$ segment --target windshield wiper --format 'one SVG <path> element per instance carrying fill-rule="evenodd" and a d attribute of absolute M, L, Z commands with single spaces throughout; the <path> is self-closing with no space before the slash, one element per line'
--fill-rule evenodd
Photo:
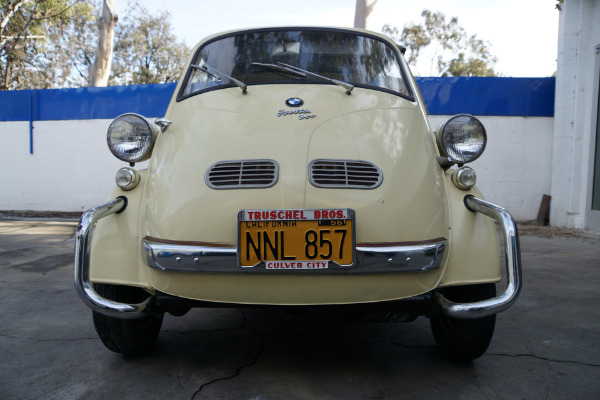
<path fill-rule="evenodd" d="M 296 71 L 292 69 L 276 64 L 262 63 L 256 62 L 252 62 L 251 65 L 262 67 L 274 70 L 280 72 L 299 77 L 306 78 L 306 74 L 301 72 Z"/>
<path fill-rule="evenodd" d="M 205 65 L 199 66 L 201 65 L 191 64 L 190 67 L 198 70 L 202 71 L 208 75 L 222 82 L 222 77 L 227 78 L 235 84 L 242 90 L 242 94 L 247 94 L 247 85 L 243 82 L 232 77 L 224 73 L 213 68 L 210 68 Z"/>
<path fill-rule="evenodd" d="M 253 65 L 271 69 L 280 72 L 304 78 L 306 78 L 307 75 L 328 81 L 336 84 L 342 87 L 346 90 L 346 94 L 350 95 L 354 87 L 352 84 L 323 76 L 291 65 L 279 62 L 276 64 L 261 63 L 257 62 L 252 62 L 251 65 Z"/>
<path fill-rule="evenodd" d="M 346 90 L 346 95 L 350 95 L 355 86 L 351 84 L 343 81 L 342 81 L 326 77 L 300 68 L 290 65 L 284 63 L 278 62 L 277 65 L 296 72 L 303 73 L 310 76 L 326 80 L 331 82 L 342 87 Z"/>

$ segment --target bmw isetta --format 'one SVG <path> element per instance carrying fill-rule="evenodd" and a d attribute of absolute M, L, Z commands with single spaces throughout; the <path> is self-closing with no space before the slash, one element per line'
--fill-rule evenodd
<path fill-rule="evenodd" d="M 75 286 L 80 297 L 93 311 L 93 321 L 99 336 L 108 349 L 131 356 L 149 351 L 157 339 L 165 312 L 180 316 L 192 307 L 281 307 L 288 310 L 333 307 L 361 310 L 376 308 L 409 320 L 421 315 L 430 318 L 434 339 L 443 353 L 457 360 L 472 360 L 484 354 L 492 338 L 496 314 L 512 306 L 521 288 L 520 244 L 515 222 L 505 209 L 485 201 L 475 185 L 476 172 L 466 165 L 481 156 L 488 136 L 480 120 L 465 113 L 451 117 L 437 129 L 431 129 L 424 101 L 403 57 L 403 49 L 384 35 L 357 29 L 289 27 L 232 31 L 200 41 L 176 88 L 164 117 L 153 121 L 132 112 L 119 116 L 108 126 L 107 145 L 114 156 L 128 164 L 116 172 L 116 187 L 107 202 L 84 212 L 78 225 L 75 253 Z M 135 168 L 136 163 L 147 160 L 147 168 Z M 501 291 L 495 292 L 503 274 Z"/>

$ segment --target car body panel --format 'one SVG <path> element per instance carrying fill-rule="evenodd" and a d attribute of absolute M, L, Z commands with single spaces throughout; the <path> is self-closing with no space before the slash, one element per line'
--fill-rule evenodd
<path fill-rule="evenodd" d="M 222 303 L 288 305 L 368 303 L 406 298 L 429 292 L 440 286 L 495 282 L 500 279 L 499 248 L 493 220 L 465 209 L 462 198 L 470 194 L 482 197 L 476 188 L 466 191 L 457 189 L 436 159 L 439 154 L 423 100 L 403 58 L 399 60 L 406 73 L 407 85 L 415 101 L 385 91 L 356 87 L 349 96 L 341 87 L 327 83 L 262 84 L 249 86 L 246 94 L 233 85 L 208 91 L 177 101 L 183 82 L 179 82 L 165 117 L 174 123 L 158 137 L 147 171 L 141 171 L 141 185 L 127 193 L 116 188 L 110 198 L 125 195 L 128 199 L 127 210 L 98 221 L 91 248 L 90 275 L 92 282 L 137 286 L 183 298 Z M 207 242 L 234 246 L 237 240 L 236 214 L 241 209 L 315 209 L 341 207 L 356 211 L 356 243 L 401 243 L 424 242 L 442 238 L 448 241 L 441 268 L 430 271 L 354 275 L 350 272 L 332 274 L 254 273 L 226 274 L 159 271 L 147 265 L 140 240 L 147 237 L 173 241 Z M 308 164 L 315 159 L 358 160 L 375 164 L 384 173 L 381 185 L 373 190 L 316 188 L 308 180 Z M 217 161 L 271 159 L 279 163 L 279 179 L 272 188 L 216 190 L 207 186 L 203 175 Z M 295 114 L 284 102 L 290 98 L 301 98 L 304 103 Z M 372 36 L 388 41 L 384 36 L 368 32 Z"/>
<path fill-rule="evenodd" d="M 369 108 L 337 115 L 340 105 L 330 106 L 336 102 L 363 97 L 363 92 L 347 97 L 338 87 L 315 85 L 294 90 L 317 117 L 310 120 L 298 120 L 296 115 L 277 117 L 291 91 L 286 85 L 262 86 L 253 88 L 253 94 L 241 98 L 243 113 L 231 109 L 231 101 L 220 104 L 221 91 L 212 92 L 191 98 L 171 109 L 166 118 L 183 123 L 175 124 L 161 137 L 149 168 L 146 199 L 152 199 L 144 204 L 147 229 L 143 235 L 172 240 L 235 243 L 235 217 L 239 209 L 285 209 L 342 207 L 355 209 L 360 229 L 356 242 L 399 242 L 423 240 L 447 236 L 448 223 L 443 200 L 443 175 L 435 161 L 435 145 L 423 122 L 423 117 L 416 106 L 404 99 L 384 93 L 370 94 Z M 280 165 L 278 185 L 264 189 L 218 190 L 209 188 L 203 180 L 205 171 L 217 161 L 274 158 Z M 384 180 L 381 186 L 373 190 L 316 188 L 308 183 L 308 162 L 316 159 L 339 159 L 368 161 L 382 169 Z M 389 97 L 396 101 L 395 107 L 390 106 Z M 188 223 L 193 215 L 197 224 Z M 376 102 L 377 95 L 383 99 L 380 103 Z M 183 148 L 196 149 L 184 153 Z M 418 132 L 410 135 L 401 132 Z"/>

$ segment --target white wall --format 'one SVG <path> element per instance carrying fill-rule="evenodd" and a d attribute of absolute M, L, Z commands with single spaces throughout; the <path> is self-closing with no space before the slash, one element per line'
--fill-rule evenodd
<path fill-rule="evenodd" d="M 71 211 L 83 211 L 105 200 L 113 188 L 115 171 L 126 164 L 117 160 L 108 150 L 106 143 L 106 130 L 111 120 L 78 120 L 76 121 L 34 121 L 33 140 L 33 154 L 29 154 L 29 122 L 0 122 L 0 210 Z"/>
<path fill-rule="evenodd" d="M 592 108 L 594 91 L 596 46 L 600 44 L 600 1 L 588 0 L 570 0 L 563 3 L 559 21 L 558 60 L 557 66 L 553 162 L 551 225 L 579 228 L 590 228 L 586 225 L 588 215 L 591 211 L 588 205 L 587 197 L 590 192 L 590 179 L 593 163 L 589 161 L 593 156 L 590 145 L 595 134 L 594 117 Z"/>
<path fill-rule="evenodd" d="M 106 146 L 106 129 L 112 120 L 79 120 L 75 121 L 35 121 L 34 126 L 34 154 L 29 154 L 29 122 L 0 122 L 0 210 L 71 211 L 83 211 L 106 200 L 113 188 L 115 171 L 126 164 L 113 157 Z M 536 218 L 542 195 L 550 193 L 552 157 L 553 118 L 529 117 L 480 117 L 488 132 L 488 145 L 482 157 L 471 165 L 478 174 L 478 185 L 487 199 L 508 209 L 517 220 L 530 220 Z M 448 117 L 433 115 L 430 120 L 434 128 Z"/>
<path fill-rule="evenodd" d="M 515 219 L 521 221 L 536 219 L 543 194 L 550 194 L 552 174 L 552 160 L 553 118 L 543 117 L 478 117 L 485 127 L 488 135 L 488 141 L 486 149 L 480 158 L 469 165 L 477 172 L 477 184 L 486 199 L 509 210 Z M 430 116 L 430 121 L 434 130 L 450 116 Z"/>

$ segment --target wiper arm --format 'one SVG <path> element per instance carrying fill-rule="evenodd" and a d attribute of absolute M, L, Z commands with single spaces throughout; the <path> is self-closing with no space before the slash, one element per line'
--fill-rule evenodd
<path fill-rule="evenodd" d="M 262 67 L 274 70 L 280 72 L 299 77 L 306 78 L 306 74 L 294 70 L 281 65 L 273 64 L 266 63 L 252 62 L 251 65 Z"/>
<path fill-rule="evenodd" d="M 342 87 L 346 90 L 346 95 L 350 95 L 355 86 L 351 84 L 343 81 L 342 81 L 326 77 L 300 68 L 290 65 L 284 63 L 278 62 L 277 65 L 288 69 L 296 72 L 303 73 L 307 75 L 326 80 L 336 84 Z"/>
<path fill-rule="evenodd" d="M 198 70 L 202 71 L 208 75 L 222 82 L 222 77 L 227 78 L 235 84 L 242 90 L 242 94 L 247 94 L 247 85 L 243 82 L 232 77 L 224 73 L 213 68 L 210 68 L 205 65 L 202 66 L 194 64 L 191 64 L 190 67 Z"/>

